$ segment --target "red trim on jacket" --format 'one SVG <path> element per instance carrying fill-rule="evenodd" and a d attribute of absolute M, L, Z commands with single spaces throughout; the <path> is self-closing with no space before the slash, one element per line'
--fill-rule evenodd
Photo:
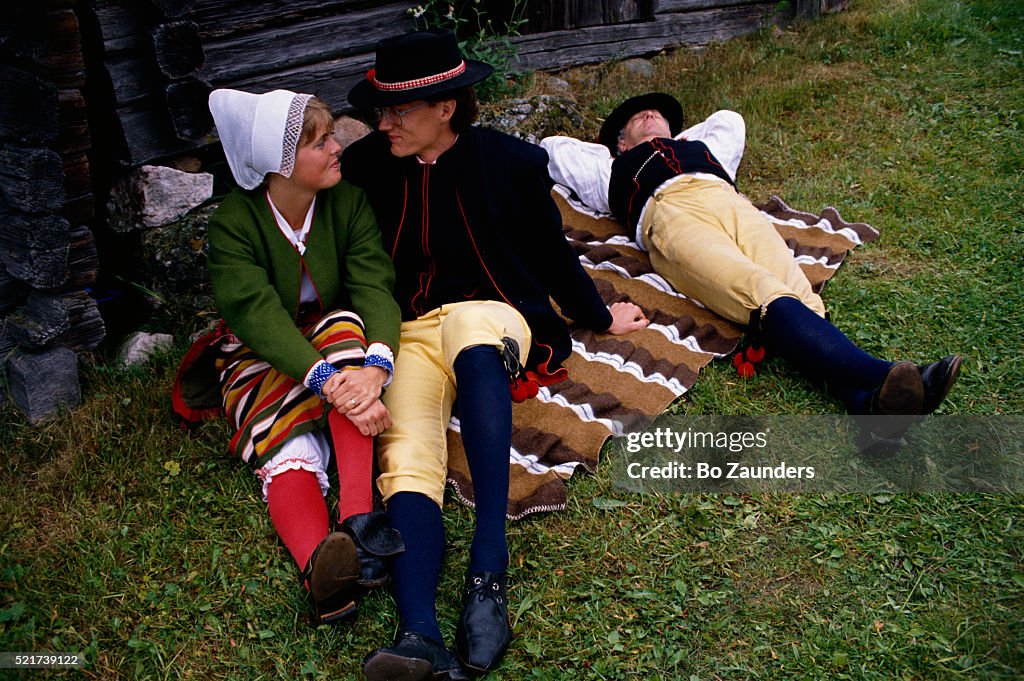
<path fill-rule="evenodd" d="M 669 168 L 678 175 L 683 173 L 680 162 L 676 156 L 673 148 L 656 139 L 651 140 L 653 146 L 659 153 Z"/>
<path fill-rule="evenodd" d="M 543 386 L 548 386 L 568 378 L 569 374 L 568 369 L 564 367 L 560 367 L 553 372 L 548 371 L 548 366 L 554 354 L 551 346 L 541 343 L 533 342 L 538 347 L 548 350 L 548 358 L 537 365 L 537 372 L 531 371 L 527 371 L 528 377 Z"/>
<path fill-rule="evenodd" d="M 410 300 L 409 307 L 420 317 L 425 311 L 415 303 L 421 296 L 425 299 L 428 295 L 430 284 L 433 278 L 436 268 L 429 246 L 429 165 L 423 164 L 423 178 L 421 192 L 421 226 L 420 245 L 422 253 L 427 257 L 427 272 L 419 274 L 420 287 Z"/>
<path fill-rule="evenodd" d="M 508 299 L 502 291 L 495 280 L 479 251 L 466 217 L 458 189 L 456 189 L 456 197 L 462 219 L 471 243 L 481 265 L 495 289 L 502 298 L 504 302 L 514 308 L 515 307 Z"/>
<path fill-rule="evenodd" d="M 403 201 L 402 211 L 391 252 L 391 258 L 394 260 L 401 233 L 403 227 L 408 204 L 408 177 L 404 178 Z"/>

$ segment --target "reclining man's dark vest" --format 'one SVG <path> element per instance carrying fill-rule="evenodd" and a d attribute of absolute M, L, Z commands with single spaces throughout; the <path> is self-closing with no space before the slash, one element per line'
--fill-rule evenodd
<path fill-rule="evenodd" d="M 733 180 L 703 142 L 662 138 L 656 138 L 633 147 L 614 160 L 609 185 L 609 205 L 614 215 L 627 223 L 632 230 L 636 229 L 643 207 L 657 187 L 675 176 L 692 173 L 707 173 L 721 178 L 735 187 Z"/>

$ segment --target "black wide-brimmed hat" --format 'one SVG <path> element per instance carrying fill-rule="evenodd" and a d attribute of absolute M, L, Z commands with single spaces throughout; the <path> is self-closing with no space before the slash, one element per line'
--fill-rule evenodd
<path fill-rule="evenodd" d="M 627 99 L 612 111 L 606 119 L 599 132 L 599 142 L 610 150 L 614 156 L 618 154 L 617 142 L 619 134 L 631 117 L 639 112 L 652 109 L 658 111 L 665 117 L 669 124 L 672 136 L 678 134 L 682 129 L 684 117 L 681 105 L 673 96 L 665 93 L 652 92 Z"/>
<path fill-rule="evenodd" d="M 493 73 L 493 67 L 483 62 L 463 59 L 456 37 L 452 31 L 443 28 L 410 33 L 382 40 L 377 43 L 375 67 L 368 72 L 365 79 L 354 86 L 348 94 L 348 101 L 358 108 L 380 107 L 404 103 L 475 84 Z"/>

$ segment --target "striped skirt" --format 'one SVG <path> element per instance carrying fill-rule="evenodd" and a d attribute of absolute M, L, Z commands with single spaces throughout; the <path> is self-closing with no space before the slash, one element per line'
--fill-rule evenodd
<path fill-rule="evenodd" d="M 215 367 L 219 373 L 224 413 L 235 433 L 229 444 L 230 451 L 257 469 L 266 465 L 289 438 L 326 426 L 327 414 L 324 401 L 301 383 L 276 370 L 233 336 L 225 336 L 218 345 Z M 363 366 L 366 346 L 363 323 L 354 312 L 333 311 L 317 322 L 301 329 L 304 335 L 328 362 L 338 368 Z"/>

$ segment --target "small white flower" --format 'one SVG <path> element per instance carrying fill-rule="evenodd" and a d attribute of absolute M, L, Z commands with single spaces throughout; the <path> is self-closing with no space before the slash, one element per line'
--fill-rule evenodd
<path fill-rule="evenodd" d="M 421 17 L 425 14 L 426 10 L 423 6 L 418 5 L 416 7 L 408 9 L 407 12 L 417 19 Z"/>

